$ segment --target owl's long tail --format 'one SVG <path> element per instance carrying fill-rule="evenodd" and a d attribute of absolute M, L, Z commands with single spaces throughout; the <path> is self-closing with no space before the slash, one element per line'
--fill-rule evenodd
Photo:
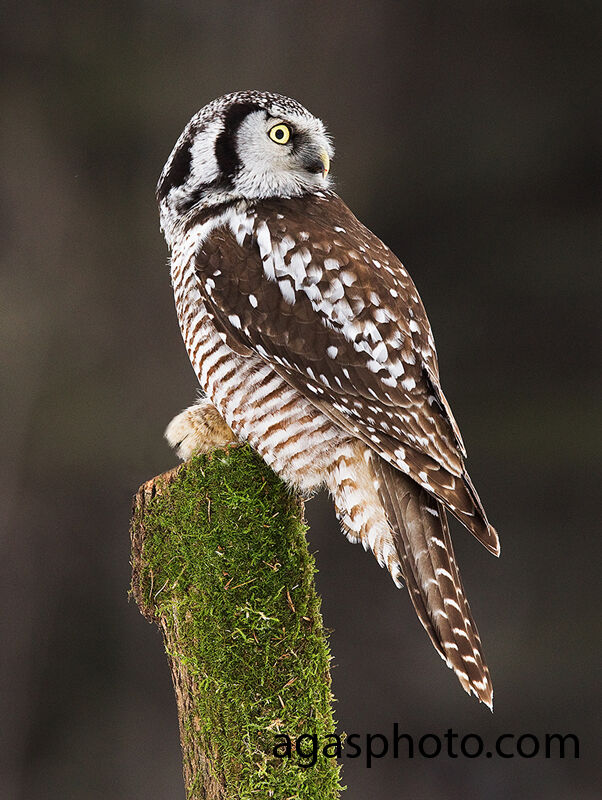
<path fill-rule="evenodd" d="M 444 506 L 410 478 L 397 470 L 374 453 L 370 460 L 376 479 L 375 485 L 393 535 L 409 594 L 419 618 L 440 655 L 455 672 L 464 689 L 492 708 L 493 692 L 489 671 L 484 660 L 481 643 L 464 591 L 455 559 Z"/>

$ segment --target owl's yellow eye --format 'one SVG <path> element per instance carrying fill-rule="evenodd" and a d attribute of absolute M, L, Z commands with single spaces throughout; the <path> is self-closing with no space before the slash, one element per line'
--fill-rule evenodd
<path fill-rule="evenodd" d="M 291 128 L 287 125 L 283 123 L 275 124 L 269 131 L 268 134 L 270 138 L 273 141 L 279 144 L 286 144 L 289 142 L 291 135 Z"/>

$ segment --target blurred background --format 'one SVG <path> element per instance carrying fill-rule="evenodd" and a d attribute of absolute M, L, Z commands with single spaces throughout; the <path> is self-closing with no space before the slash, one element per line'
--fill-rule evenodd
<path fill-rule="evenodd" d="M 161 436 L 169 419 L 195 398 L 196 384 L 178 330 L 154 194 L 156 180 L 181 129 L 199 107 L 224 92 L 246 88 L 270 89 L 295 97 L 328 123 L 338 151 L 332 168 L 339 191 L 357 215 L 399 254 L 416 281 L 434 327 L 445 390 L 468 444 L 470 473 L 502 538 L 502 558 L 496 561 L 457 525 L 453 531 L 459 562 L 493 675 L 496 704 L 494 716 L 463 693 L 428 642 L 404 591 L 399 593 L 374 560 L 339 534 L 328 499 L 322 495 L 307 504 L 326 625 L 331 629 L 339 730 L 388 733 L 395 721 L 410 734 L 478 733 L 489 743 L 502 733 L 574 733 L 581 740 L 581 759 L 383 759 L 368 770 L 362 760 L 345 762 L 346 800 L 408 798 L 596 798 L 596 736 L 600 681 L 598 451 L 596 395 L 600 274 L 599 107 L 601 5 L 534 0 L 495 2 L 223 2 L 128 0 L 95 3 L 22 1 L 3 3 L 1 226 L 0 342 L 2 381 L 0 592 L 2 637 L 0 796 L 9 800 L 183 798 L 177 722 L 169 674 L 159 635 L 128 601 L 130 499 L 140 483 L 177 462 Z"/>

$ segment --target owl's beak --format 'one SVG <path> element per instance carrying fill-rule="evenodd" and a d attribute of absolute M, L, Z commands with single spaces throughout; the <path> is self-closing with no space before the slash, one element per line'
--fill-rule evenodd
<path fill-rule="evenodd" d="M 323 166 L 322 171 L 322 175 L 324 178 L 328 174 L 330 167 L 330 159 L 328 154 L 324 149 L 320 153 L 320 160 Z"/>

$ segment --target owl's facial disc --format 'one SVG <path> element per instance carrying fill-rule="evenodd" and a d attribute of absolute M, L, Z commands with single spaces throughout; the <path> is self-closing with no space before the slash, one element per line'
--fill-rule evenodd
<path fill-rule="evenodd" d="M 272 115 L 268 110 L 261 109 L 248 114 L 241 123 L 235 136 L 235 148 L 241 165 L 233 179 L 234 189 L 244 197 L 293 196 L 327 188 L 329 184 L 328 174 L 332 149 L 321 122 L 317 118 L 293 113 Z"/>
<path fill-rule="evenodd" d="M 176 144 L 160 178 L 157 193 L 161 208 L 162 226 L 165 232 L 191 213 L 236 200 L 297 196 L 326 189 L 330 186 L 329 170 L 333 149 L 322 122 L 294 100 L 279 95 L 257 92 L 240 92 L 219 98 L 206 106 L 192 118 Z"/>

